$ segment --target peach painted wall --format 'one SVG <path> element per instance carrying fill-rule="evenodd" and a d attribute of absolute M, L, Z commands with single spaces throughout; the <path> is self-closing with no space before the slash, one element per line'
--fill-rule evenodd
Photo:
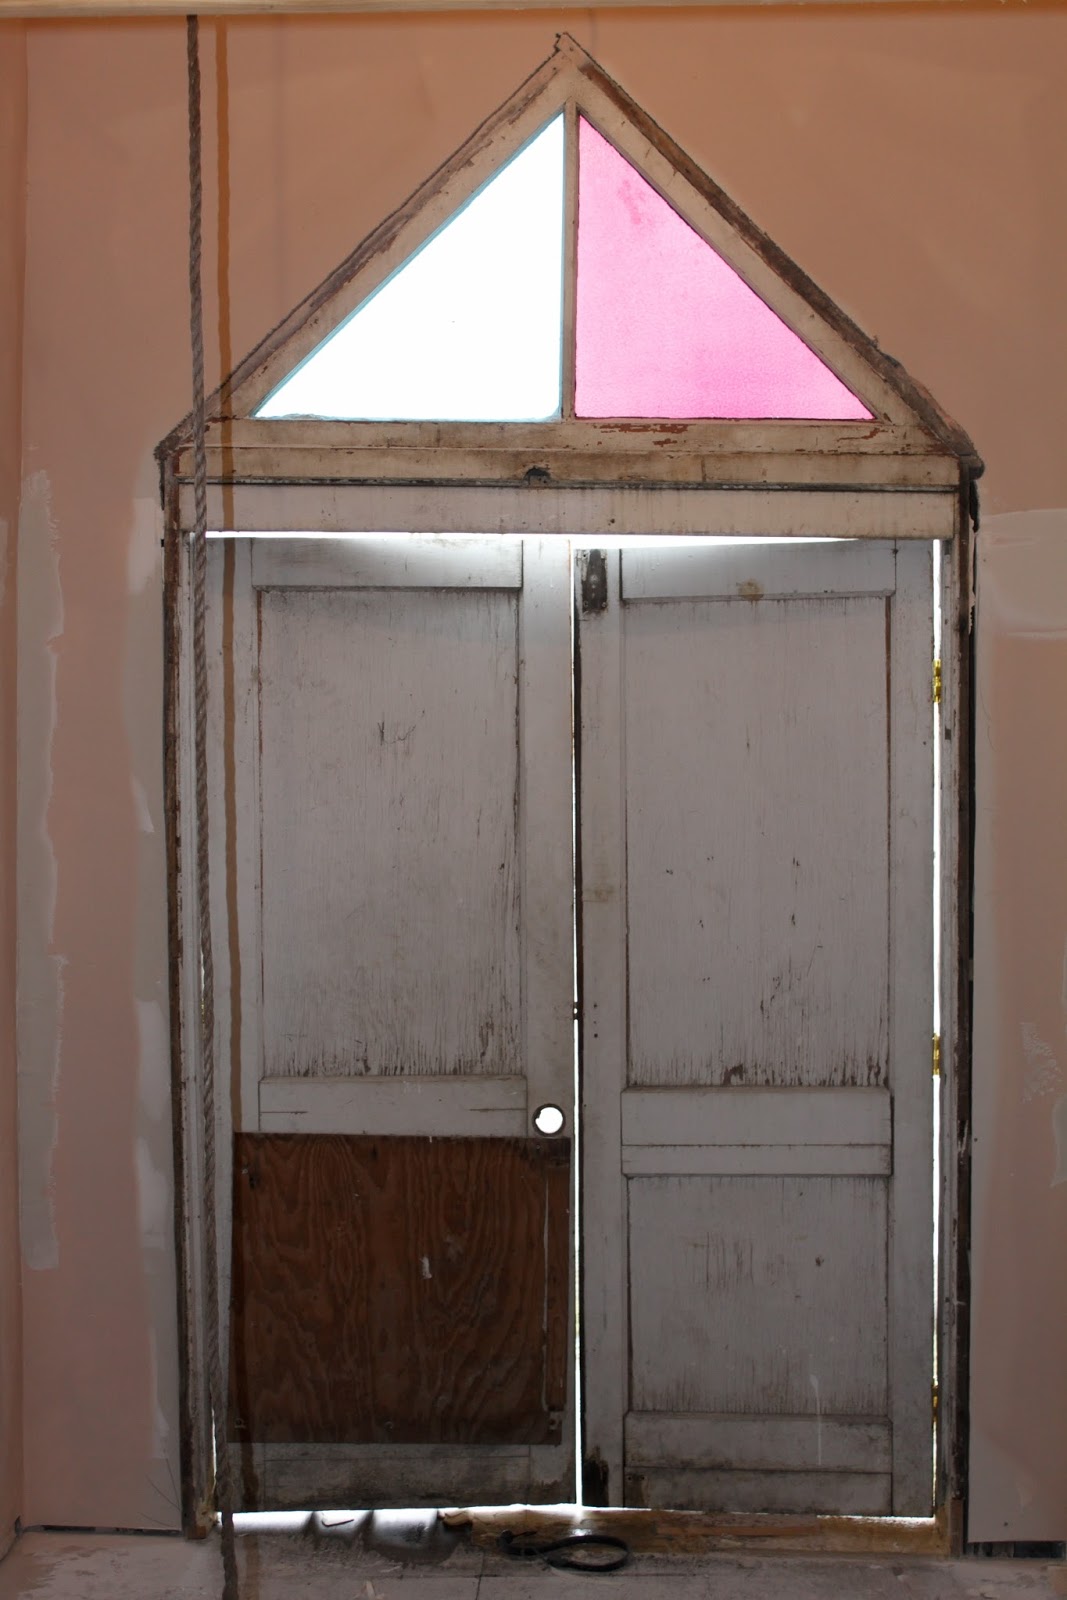
<path fill-rule="evenodd" d="M 1067 848 L 1067 510 L 994 515 L 982 535 L 978 569 L 979 631 L 976 728 L 978 773 L 976 863 L 973 1342 L 971 1427 L 974 1473 L 970 1520 L 973 1538 L 1062 1539 L 1067 1529 L 1064 1447 L 1067 1407 Z"/>
<path fill-rule="evenodd" d="M 157 1527 L 177 1523 L 177 1373 L 166 1030 L 166 898 L 161 783 L 161 594 L 154 444 L 187 411 L 184 35 L 180 22 L 30 24 L 27 270 L 22 513 L 19 549 L 20 1050 L 27 1433 L 24 1520 Z M 1067 505 L 1067 336 L 1062 291 L 1067 115 L 1060 86 L 1067 13 L 971 8 L 837 8 L 327 18 L 206 25 L 208 359 L 211 379 L 257 341 L 521 81 L 566 25 L 804 267 L 962 420 L 988 461 L 985 509 L 1006 514 Z M 1040 1404 L 1044 1374 L 1031 1363 L 1028 1393 Z M 1063 1450 L 1045 1468 L 1067 1484 Z"/>
<path fill-rule="evenodd" d="M 21 1508 L 21 1354 L 20 1273 L 17 1218 L 16 961 L 15 884 L 16 862 L 16 540 L 21 464 L 21 364 L 26 166 L 26 67 L 25 28 L 14 26 L 0 31 L 0 385 L 0 1556 L 8 1546 Z"/>

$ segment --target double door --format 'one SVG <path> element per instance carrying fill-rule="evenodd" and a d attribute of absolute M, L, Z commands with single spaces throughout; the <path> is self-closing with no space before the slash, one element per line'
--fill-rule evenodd
<path fill-rule="evenodd" d="M 929 1514 L 931 1499 L 932 1216 L 931 1209 L 932 822 L 930 548 L 923 543 L 703 544 L 578 552 L 561 539 L 371 538 L 344 541 L 274 538 L 213 541 L 210 570 L 212 879 L 224 1147 L 233 1152 L 232 1208 L 222 1219 L 233 1463 L 246 1508 L 560 1501 L 604 1503 L 711 1509 Z"/>

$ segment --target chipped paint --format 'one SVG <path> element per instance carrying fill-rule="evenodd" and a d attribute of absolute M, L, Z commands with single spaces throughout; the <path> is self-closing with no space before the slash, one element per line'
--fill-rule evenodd
<path fill-rule="evenodd" d="M 56 686 L 58 643 L 65 629 L 57 537 L 47 474 L 38 471 L 24 482 L 20 517 L 17 580 L 19 627 L 18 807 L 19 848 L 17 886 L 19 935 L 17 996 L 20 1156 L 20 1213 L 22 1246 L 27 1266 L 36 1271 L 56 1268 L 59 1258 L 55 1221 L 53 1164 L 58 1140 L 57 1098 L 61 1055 L 65 955 L 54 947 L 54 930 L 58 885 L 57 861 L 49 821 L 53 789 L 53 749 L 57 719 Z"/>

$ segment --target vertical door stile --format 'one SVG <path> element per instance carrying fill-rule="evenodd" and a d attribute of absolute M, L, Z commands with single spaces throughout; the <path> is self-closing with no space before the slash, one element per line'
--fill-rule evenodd
<path fill-rule="evenodd" d="M 565 1114 L 564 1135 L 570 1139 L 574 1133 L 573 990 L 572 726 L 570 712 L 572 692 L 570 629 L 570 550 L 565 540 L 548 538 L 524 541 L 520 637 L 520 730 L 522 905 L 521 937 L 523 950 L 527 1133 L 533 1132 L 533 1116 L 541 1105 L 557 1105 Z"/>
<path fill-rule="evenodd" d="M 230 961 L 239 968 L 231 973 L 237 1003 L 233 1012 L 227 1078 L 236 1129 L 256 1129 L 259 1124 L 259 1095 L 262 1070 L 262 967 L 257 955 L 263 948 L 259 829 L 241 825 L 241 821 L 261 814 L 258 596 L 252 584 L 252 540 L 226 540 L 227 565 L 232 564 L 232 581 L 227 584 L 230 638 L 223 643 L 224 700 L 227 718 L 227 765 L 222 792 L 227 856 L 224 869 L 228 907 L 227 934 Z"/>
<path fill-rule="evenodd" d="M 890 787 L 890 991 L 889 1042 L 894 1121 L 894 1169 L 889 1234 L 889 1378 L 893 1433 L 893 1512 L 900 1517 L 930 1514 L 933 1474 L 931 1437 L 933 1358 L 932 1171 L 934 1086 L 931 1065 L 933 942 L 933 721 L 929 664 L 933 653 L 931 546 L 917 542 L 897 545 L 897 584 L 890 611 L 889 671 Z"/>
<path fill-rule="evenodd" d="M 225 796 L 234 747 L 232 726 L 227 715 L 227 698 L 222 681 L 209 664 L 209 687 L 207 711 L 207 753 L 210 885 L 210 906 L 215 1002 L 214 1065 L 218 1288 L 221 1351 L 228 1349 L 231 1267 L 232 1201 L 232 1043 L 238 1007 L 231 1004 L 231 942 L 237 930 L 230 925 L 237 909 L 231 900 L 227 876 L 229 842 Z M 205 615 L 205 641 L 208 664 L 223 662 L 225 642 L 232 630 L 233 606 L 229 541 L 211 539 L 207 548 L 207 593 Z"/>
<path fill-rule="evenodd" d="M 627 1053 L 625 839 L 623 778 L 622 615 L 619 584 L 620 553 L 602 552 L 607 589 L 597 610 L 585 611 L 582 601 L 587 557 L 576 562 L 577 649 L 580 657 L 580 784 L 582 993 L 581 998 L 581 1086 L 583 1173 L 583 1332 L 584 1492 L 589 1503 L 623 1504 L 623 1418 L 628 1406 L 628 1306 L 625 1185 L 621 1168 L 621 1098 Z"/>

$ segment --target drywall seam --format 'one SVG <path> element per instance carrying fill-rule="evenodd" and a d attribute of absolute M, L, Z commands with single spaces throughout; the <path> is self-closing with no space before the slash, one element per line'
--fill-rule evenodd
<path fill-rule="evenodd" d="M 20 1164 L 20 1231 L 25 1265 L 32 1270 L 55 1269 L 59 1259 L 55 1217 L 53 1164 L 58 1140 L 57 1097 L 60 1071 L 65 955 L 54 947 L 54 929 L 58 887 L 57 860 L 48 822 L 53 790 L 53 751 L 57 720 L 57 646 L 65 628 L 57 537 L 47 473 L 38 470 L 24 481 L 19 522 L 17 576 L 19 706 L 17 804 L 18 837 L 17 900 L 18 943 L 16 989 Z"/>

